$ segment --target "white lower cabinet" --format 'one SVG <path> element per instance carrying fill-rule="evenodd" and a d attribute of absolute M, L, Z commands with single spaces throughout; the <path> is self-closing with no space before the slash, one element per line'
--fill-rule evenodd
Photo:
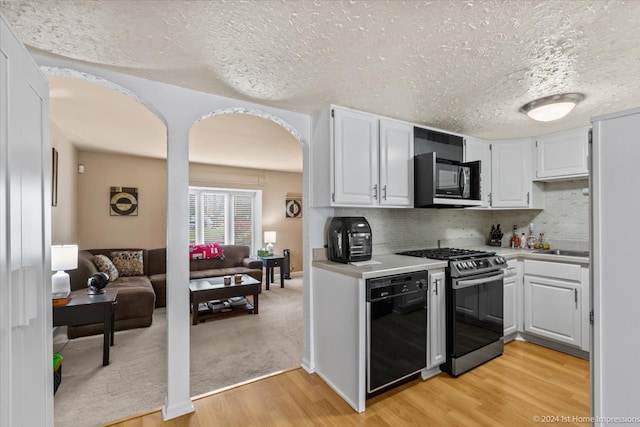
<path fill-rule="evenodd" d="M 521 315 L 522 298 L 521 291 L 521 281 L 517 271 L 517 260 L 508 260 L 507 267 L 505 272 L 504 285 L 503 310 L 504 334 L 505 340 L 509 340 L 514 335 L 521 330 L 520 324 L 522 324 Z"/>
<path fill-rule="evenodd" d="M 446 358 L 446 317 L 445 294 L 445 274 L 444 270 L 434 270 L 430 271 L 428 301 L 429 308 L 427 350 L 427 368 L 430 369 L 438 366 L 445 362 Z"/>
<path fill-rule="evenodd" d="M 583 327 L 588 327 L 588 324 L 583 326 L 582 277 L 580 265 L 527 260 L 525 260 L 524 283 L 524 328 L 525 332 L 562 343 L 582 348 L 582 337 Z M 544 277 L 545 274 L 553 275 L 553 277 Z"/>

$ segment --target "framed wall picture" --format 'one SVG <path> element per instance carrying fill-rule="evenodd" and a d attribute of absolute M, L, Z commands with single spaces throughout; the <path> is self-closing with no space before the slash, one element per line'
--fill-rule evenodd
<path fill-rule="evenodd" d="M 137 187 L 110 187 L 110 216 L 138 216 L 138 191 Z"/>
<path fill-rule="evenodd" d="M 286 218 L 301 218 L 302 214 L 302 196 L 299 194 L 292 194 L 290 193 L 286 195 L 285 206 L 286 204 Z"/>

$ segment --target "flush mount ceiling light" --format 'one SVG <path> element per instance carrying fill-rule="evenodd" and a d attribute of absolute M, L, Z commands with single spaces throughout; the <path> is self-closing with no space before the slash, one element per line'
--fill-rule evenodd
<path fill-rule="evenodd" d="M 564 93 L 550 96 L 538 99 L 530 102 L 521 107 L 520 111 L 527 114 L 531 118 L 535 120 L 544 122 L 556 120 L 561 118 L 568 114 L 575 106 L 585 98 L 584 94 L 576 93 Z"/>

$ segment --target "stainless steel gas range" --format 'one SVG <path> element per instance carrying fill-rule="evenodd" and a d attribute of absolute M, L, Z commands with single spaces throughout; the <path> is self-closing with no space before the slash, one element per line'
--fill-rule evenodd
<path fill-rule="evenodd" d="M 400 252 L 399 255 L 404 255 L 449 261 L 446 272 L 446 362 L 439 368 L 455 377 L 503 354 L 503 283 L 504 275 L 503 270 L 506 266 L 506 260 L 492 252 L 450 248 L 438 248 Z"/>

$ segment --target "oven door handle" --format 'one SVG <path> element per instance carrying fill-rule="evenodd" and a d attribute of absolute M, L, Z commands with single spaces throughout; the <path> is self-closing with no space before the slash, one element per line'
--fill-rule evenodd
<path fill-rule="evenodd" d="M 487 277 L 482 278 L 478 279 L 463 280 L 459 281 L 452 285 L 452 289 L 461 289 L 473 286 L 475 286 L 494 281 L 504 279 L 504 273 L 501 273 Z"/>

